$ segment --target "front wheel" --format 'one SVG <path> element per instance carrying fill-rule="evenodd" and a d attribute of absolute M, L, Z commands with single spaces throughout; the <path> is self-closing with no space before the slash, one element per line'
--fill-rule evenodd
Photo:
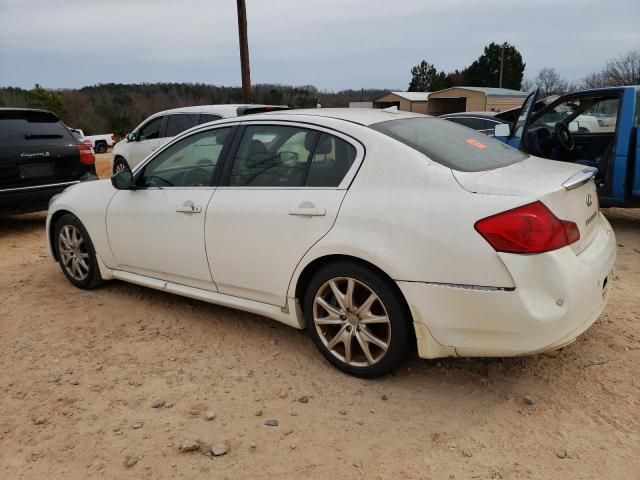
<path fill-rule="evenodd" d="M 114 175 L 122 171 L 126 170 L 130 170 L 130 168 L 127 162 L 122 158 L 121 157 L 117 157 L 114 161 L 113 166 L 113 173 Z"/>
<path fill-rule="evenodd" d="M 409 315 L 400 293 L 393 283 L 373 270 L 362 265 L 344 262 L 327 265 L 319 270 L 311 280 L 305 294 L 304 309 L 309 335 L 326 359 L 339 369 L 354 376 L 369 378 L 382 376 L 394 370 L 407 356 L 409 349 Z"/>
<path fill-rule="evenodd" d="M 86 230 L 78 218 L 70 214 L 66 214 L 59 219 L 55 225 L 54 238 L 55 246 L 59 263 L 63 272 L 69 281 L 78 288 L 91 289 L 99 285 L 103 282 L 99 269 L 93 244 Z"/>

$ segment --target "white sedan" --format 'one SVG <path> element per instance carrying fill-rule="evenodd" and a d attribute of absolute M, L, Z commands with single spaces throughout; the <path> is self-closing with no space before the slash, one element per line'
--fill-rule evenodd
<path fill-rule="evenodd" d="M 47 235 L 51 253 L 70 282 L 81 288 L 92 288 L 107 280 L 117 279 L 263 315 L 308 332 L 323 355 L 336 367 L 356 376 L 375 377 L 395 369 L 416 345 L 420 358 L 456 356 L 512 356 L 556 351 L 570 343 L 594 323 L 605 305 L 617 252 L 614 232 L 599 210 L 592 171 L 582 166 L 534 158 L 455 123 L 416 114 L 360 109 L 321 109 L 277 112 L 223 120 L 190 129 L 161 148 L 132 171 L 124 170 L 109 180 L 75 185 L 53 199 L 47 216 Z"/>

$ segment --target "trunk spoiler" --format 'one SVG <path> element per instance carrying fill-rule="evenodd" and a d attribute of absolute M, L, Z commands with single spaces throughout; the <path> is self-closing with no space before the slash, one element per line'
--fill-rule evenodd
<path fill-rule="evenodd" d="M 572 190 L 576 189 L 585 184 L 596 176 L 598 169 L 594 167 L 587 167 L 573 175 L 562 184 L 562 188 L 563 187 L 568 190 Z"/>

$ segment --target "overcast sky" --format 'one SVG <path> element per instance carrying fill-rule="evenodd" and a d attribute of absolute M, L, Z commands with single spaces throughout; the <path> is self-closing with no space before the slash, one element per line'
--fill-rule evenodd
<path fill-rule="evenodd" d="M 527 64 L 525 76 L 532 79 L 543 66 L 555 67 L 567 80 L 575 80 L 603 67 L 607 60 L 640 47 L 640 0 L 626 0 L 247 0 L 252 83 L 312 84 L 321 89 L 376 87 L 406 89 L 410 79 L 409 68 L 424 58 L 446 72 L 469 65 L 490 41 L 509 42 L 517 46 Z M 235 0 L 0 0 L 0 86 L 34 87 L 35 82 L 49 88 L 79 87 L 98 83 L 193 82 L 226 85 L 240 85 L 236 8 Z"/>

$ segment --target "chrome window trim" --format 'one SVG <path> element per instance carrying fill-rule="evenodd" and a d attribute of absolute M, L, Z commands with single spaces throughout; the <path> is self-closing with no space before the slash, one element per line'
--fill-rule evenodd
<path fill-rule="evenodd" d="M 35 190 L 42 189 L 58 187 L 70 186 L 81 182 L 79 181 L 72 181 L 70 182 L 66 182 L 50 184 L 39 185 L 24 187 L 18 187 L 6 189 L 0 189 L 0 193 L 23 191 Z"/>
<path fill-rule="evenodd" d="M 243 121 L 236 117 L 227 121 L 221 120 L 214 125 L 207 124 L 199 125 L 178 135 L 160 147 L 133 169 L 134 176 L 141 169 L 164 151 L 175 143 L 194 135 L 209 131 L 237 126 L 264 125 L 271 125 L 292 126 L 304 129 L 317 131 L 335 136 L 347 142 L 356 149 L 356 156 L 352 165 L 337 187 L 307 187 L 303 186 L 293 187 L 280 186 L 268 187 L 236 186 L 190 187 L 182 188 L 215 188 L 233 190 L 257 189 L 270 190 L 347 190 L 355 177 L 364 159 L 366 152 L 364 145 L 353 137 L 331 128 L 307 122 L 279 120 L 253 120 Z M 150 187 L 160 189 L 174 189 L 180 187 Z M 233 159 L 226 159 L 232 162 Z"/>

